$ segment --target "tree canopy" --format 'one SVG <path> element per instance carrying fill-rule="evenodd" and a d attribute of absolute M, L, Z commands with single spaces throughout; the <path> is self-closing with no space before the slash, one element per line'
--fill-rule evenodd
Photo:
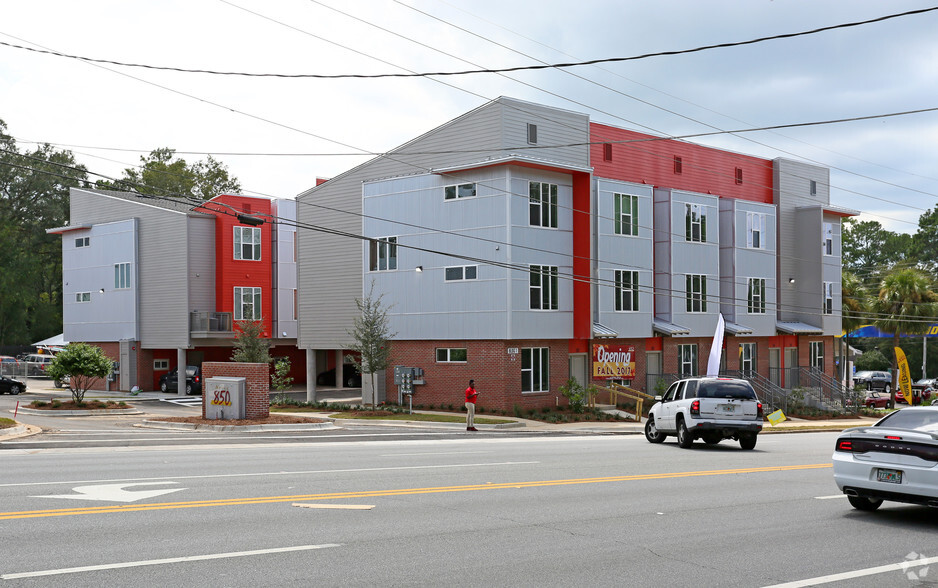
<path fill-rule="evenodd" d="M 240 181 L 230 176 L 226 166 L 208 154 L 205 160 L 190 164 L 181 158 L 174 158 L 176 150 L 164 147 L 153 150 L 149 155 L 140 157 L 142 164 L 140 169 L 127 168 L 119 180 L 113 182 L 101 180 L 96 183 L 97 188 L 127 191 L 159 196 L 190 197 L 208 200 L 222 193 L 237 193 L 241 191 Z"/>

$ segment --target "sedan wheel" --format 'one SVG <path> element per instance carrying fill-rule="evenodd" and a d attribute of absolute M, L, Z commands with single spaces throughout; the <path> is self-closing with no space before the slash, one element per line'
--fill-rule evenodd
<path fill-rule="evenodd" d="M 856 496 L 848 496 L 848 500 L 853 507 L 862 511 L 874 511 L 880 507 L 884 500 L 879 500 Z"/>
<path fill-rule="evenodd" d="M 649 416 L 646 422 L 644 432 L 647 440 L 652 443 L 660 443 L 664 441 L 666 437 L 666 435 L 660 432 L 656 427 L 653 415 Z"/>
<path fill-rule="evenodd" d="M 186 388 L 186 395 L 191 395 L 192 393 L 192 384 L 187 383 Z"/>
<path fill-rule="evenodd" d="M 19 386 L 17 385 L 12 385 L 10 389 L 10 394 L 13 395 L 18 395 L 21 391 Z"/>
<path fill-rule="evenodd" d="M 168 387 L 165 381 L 160 384 L 160 388 L 161 392 L 165 393 L 168 391 Z"/>
<path fill-rule="evenodd" d="M 887 383 L 884 387 L 884 393 L 886 394 L 890 394 L 891 392 L 891 385 Z"/>
<path fill-rule="evenodd" d="M 678 443 L 681 448 L 690 448 L 693 443 L 693 439 L 688 431 L 685 422 L 679 419 L 677 427 L 677 439 Z"/>

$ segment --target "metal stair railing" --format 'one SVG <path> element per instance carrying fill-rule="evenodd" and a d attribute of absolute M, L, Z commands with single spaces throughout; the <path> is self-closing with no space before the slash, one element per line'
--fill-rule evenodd
<path fill-rule="evenodd" d="M 727 371 L 728 376 L 749 381 L 756 393 L 760 401 L 765 405 L 773 407 L 775 409 L 780 409 L 784 412 L 788 412 L 788 391 L 782 388 L 764 376 L 755 371 L 747 370 Z M 772 412 L 766 409 L 765 413 Z"/>
<path fill-rule="evenodd" d="M 831 376 L 815 368 L 803 368 L 799 368 L 802 385 L 806 384 L 810 394 L 810 399 L 815 401 L 819 408 L 843 412 L 858 406 L 854 392 L 846 388 L 837 380 Z"/>

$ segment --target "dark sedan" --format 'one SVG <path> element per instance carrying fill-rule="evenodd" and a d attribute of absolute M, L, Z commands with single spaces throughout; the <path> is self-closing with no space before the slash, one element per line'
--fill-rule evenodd
<path fill-rule="evenodd" d="M 12 395 L 17 395 L 26 390 L 26 384 L 18 380 L 5 376 L 0 376 L 0 393 L 8 393 Z"/>
<path fill-rule="evenodd" d="M 198 366 L 187 366 L 186 371 L 186 386 L 185 390 L 187 395 L 202 393 L 202 379 L 201 368 Z M 159 382 L 160 391 L 166 393 L 172 391 L 178 391 L 178 376 L 176 368 L 160 377 Z"/>

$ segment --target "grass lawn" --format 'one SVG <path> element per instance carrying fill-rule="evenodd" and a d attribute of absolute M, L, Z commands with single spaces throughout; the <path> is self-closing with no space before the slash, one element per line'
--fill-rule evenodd
<path fill-rule="evenodd" d="M 13 420 L 8 418 L 0 417 L 0 429 L 7 428 L 13 428 L 17 423 Z"/>
<path fill-rule="evenodd" d="M 343 419 L 399 420 L 406 421 L 447 422 L 454 422 L 465 423 L 467 418 L 463 415 L 429 414 L 419 413 L 409 414 L 403 413 L 399 414 L 393 413 L 377 415 L 373 415 L 356 412 L 340 412 L 329 415 L 330 418 Z M 474 420 L 476 424 L 503 424 L 517 422 L 513 420 L 489 418 L 476 416 Z"/>

